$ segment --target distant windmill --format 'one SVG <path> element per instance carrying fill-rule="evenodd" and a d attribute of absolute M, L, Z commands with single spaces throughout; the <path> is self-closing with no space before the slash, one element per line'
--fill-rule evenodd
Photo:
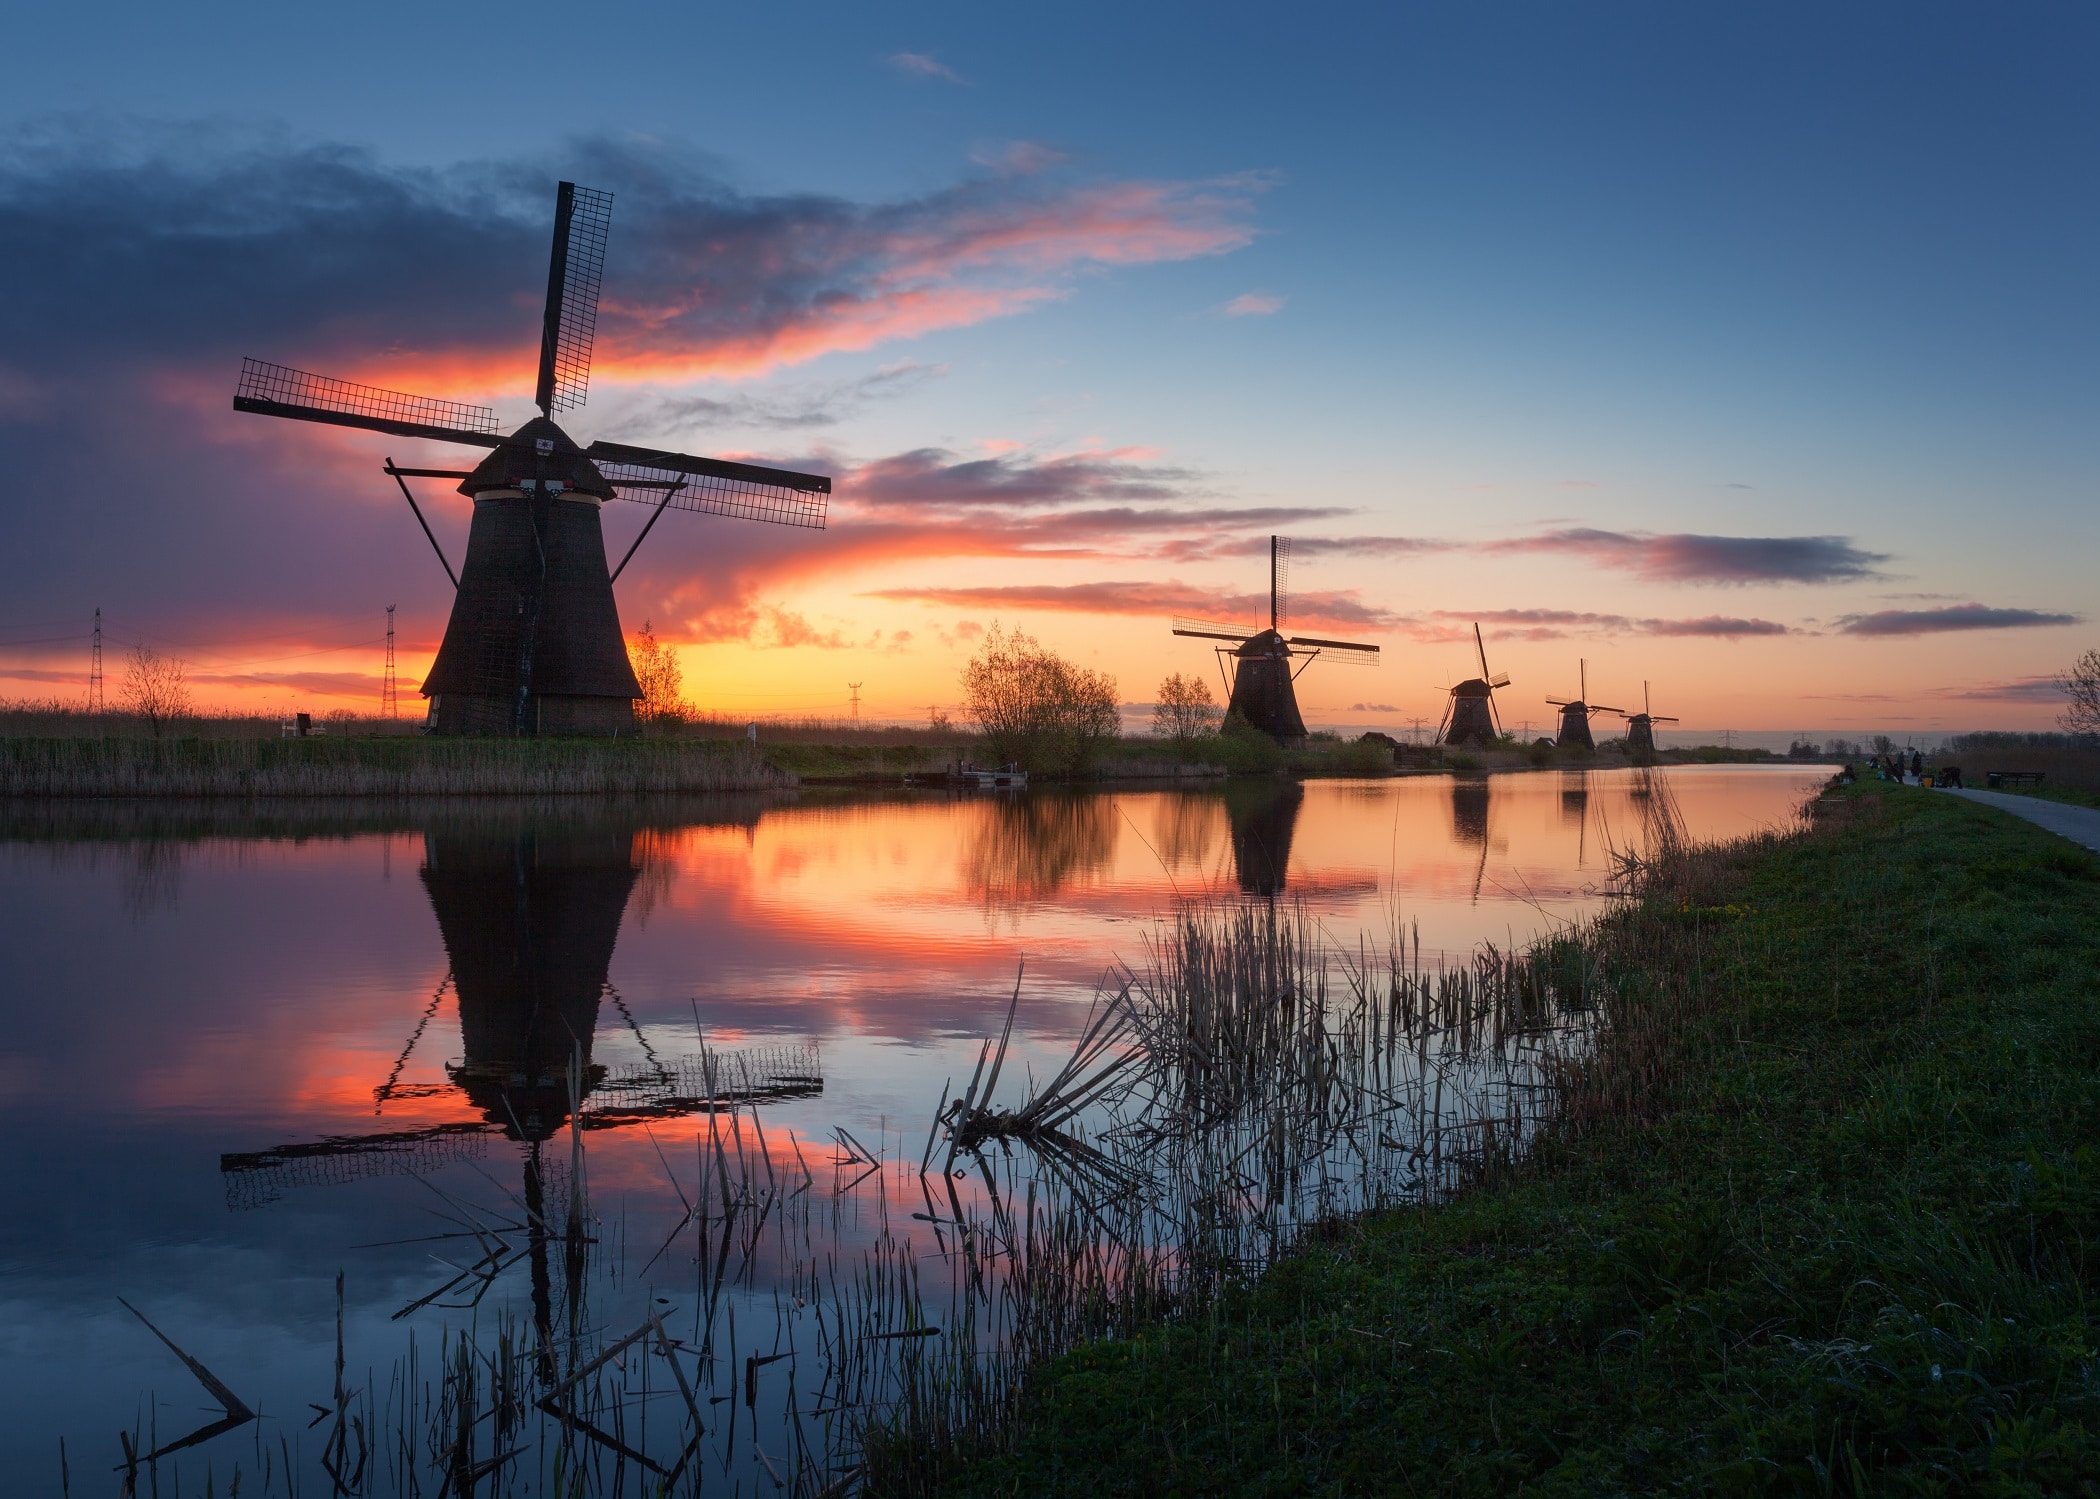
<path fill-rule="evenodd" d="M 1379 655 L 1379 646 L 1281 634 L 1286 613 L 1289 540 L 1275 536 L 1270 537 L 1270 627 L 1254 632 L 1201 620 L 1176 618 L 1173 634 L 1233 642 L 1235 664 L 1227 713 L 1236 712 L 1249 724 L 1288 748 L 1303 744 L 1307 732 L 1296 701 L 1294 683 L 1297 675 L 1325 652 L 1335 652 L 1334 660 L 1374 665 Z M 1304 664 L 1292 670 L 1292 657 L 1304 657 Z"/>
<path fill-rule="evenodd" d="M 1480 669 L 1479 677 L 1461 682 L 1450 690 L 1450 699 L 1436 742 L 1455 746 L 1470 743 L 1491 746 L 1501 738 L 1501 732 L 1493 698 L 1494 691 L 1511 683 L 1507 673 L 1490 673 L 1479 628 L 1474 625 Z"/>
<path fill-rule="evenodd" d="M 1653 715 L 1649 704 L 1649 682 L 1643 681 L 1643 709 L 1640 713 L 1624 715 L 1627 719 L 1627 746 L 1630 755 L 1653 757 L 1656 752 L 1652 726 L 1657 723 L 1678 723 L 1678 718 Z"/>
<path fill-rule="evenodd" d="M 1595 743 L 1589 727 L 1589 717 L 1599 713 L 1620 713 L 1624 710 L 1586 702 L 1586 660 L 1579 662 L 1580 695 L 1574 700 L 1547 699 L 1548 704 L 1560 707 L 1559 730 L 1555 741 L 1556 747 L 1594 749 Z"/>
<path fill-rule="evenodd" d="M 643 696 L 628 659 L 611 585 L 666 507 L 823 529 L 831 484 L 829 478 L 602 441 L 581 449 L 550 419 L 554 411 L 580 408 L 586 400 L 612 194 L 559 183 L 535 400 L 542 414 L 505 437 L 491 409 L 353 384 L 245 358 L 234 409 L 492 449 L 473 471 L 385 467 L 398 483 L 456 587 L 452 612 L 437 658 L 420 690 L 431 699 L 430 722 L 441 735 L 624 734 L 634 729 L 633 701 Z M 475 504 L 465 557 L 455 576 L 405 482 L 411 477 L 456 479 Z M 599 509 L 612 498 L 653 503 L 657 508 L 618 567 L 607 569 Z"/>

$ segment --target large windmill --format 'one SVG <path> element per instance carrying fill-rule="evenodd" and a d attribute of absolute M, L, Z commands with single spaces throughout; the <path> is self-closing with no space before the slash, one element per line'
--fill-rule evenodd
<path fill-rule="evenodd" d="M 581 449 L 551 418 L 585 403 L 612 195 L 563 182 L 559 185 L 535 399 L 541 414 L 506 437 L 491 409 L 372 388 L 256 360 L 244 359 L 234 409 L 491 449 L 472 471 L 402 468 L 386 463 L 455 585 L 455 598 L 443 642 L 421 690 L 430 700 L 429 724 L 441 735 L 622 734 L 634 727 L 633 701 L 642 694 L 628 659 L 611 585 L 665 509 L 672 508 L 823 529 L 831 483 L 824 477 L 602 441 Z M 465 557 L 455 575 L 407 485 L 408 478 L 452 478 L 475 503 Z M 652 503 L 656 509 L 618 566 L 607 569 L 599 509 L 613 498 Z"/>
<path fill-rule="evenodd" d="M 1637 714 L 1625 714 L 1627 721 L 1627 747 L 1630 755 L 1652 757 L 1657 753 L 1653 734 L 1653 725 L 1657 723 L 1675 723 L 1680 721 L 1675 717 L 1653 715 L 1649 699 L 1649 682 L 1643 680 L 1643 710 Z"/>
<path fill-rule="evenodd" d="M 1471 743 L 1492 747 L 1501 737 L 1499 719 L 1494 706 L 1493 692 L 1510 684 L 1507 673 L 1491 673 L 1485 655 L 1483 640 L 1477 622 L 1474 627 L 1480 670 L 1479 677 L 1461 682 L 1450 689 L 1450 698 L 1437 743 L 1455 746 Z"/>
<path fill-rule="evenodd" d="M 1176 618 L 1173 634 L 1232 642 L 1235 667 L 1231 681 L 1228 714 L 1237 712 L 1245 722 L 1287 747 L 1301 746 L 1308 735 L 1296 701 L 1294 683 L 1297 675 L 1325 652 L 1339 653 L 1333 659 L 1374 665 L 1379 656 L 1379 646 L 1282 634 L 1286 616 L 1287 576 L 1290 543 L 1285 537 L 1270 537 L 1270 625 L 1254 632 L 1203 620 Z M 1292 658 L 1301 657 L 1304 663 L 1293 669 Z M 1221 671 L 1225 648 L 1218 647 Z"/>
<path fill-rule="evenodd" d="M 1619 713 L 1624 710 L 1587 703 L 1586 664 L 1585 660 L 1579 662 L 1579 696 L 1573 700 L 1546 699 L 1548 703 L 1560 708 L 1559 728 L 1555 743 L 1557 748 L 1572 748 L 1595 749 L 1595 743 L 1589 727 L 1589 719 L 1597 713 Z"/>

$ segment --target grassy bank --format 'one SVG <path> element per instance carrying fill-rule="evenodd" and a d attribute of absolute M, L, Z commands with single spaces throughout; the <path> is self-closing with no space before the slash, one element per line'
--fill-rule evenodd
<path fill-rule="evenodd" d="M 1586 935 L 1612 989 L 1602 1046 L 1569 1090 L 1570 1122 L 1531 1162 L 1481 1182 L 1453 1203 L 1347 1223 L 1202 1317 L 1068 1355 L 1036 1378 L 1006 1450 L 949 1475 L 952 1494 L 1144 1493 L 2090 1492 L 2100 1480 L 2100 1332 L 2087 1299 L 2100 1263 L 2100 863 L 2062 840 L 1959 798 L 1872 784 L 1827 804 L 1813 832 L 1665 860 L 1638 900 Z"/>
<path fill-rule="evenodd" d="M 362 797 L 501 795 L 647 794 L 762 790 L 793 784 L 793 778 L 738 741 L 446 740 L 419 738 L 201 739 L 0 739 L 0 798 L 105 797 Z"/>

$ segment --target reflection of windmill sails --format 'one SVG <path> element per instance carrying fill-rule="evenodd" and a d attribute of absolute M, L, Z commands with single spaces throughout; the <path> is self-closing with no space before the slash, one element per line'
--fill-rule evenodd
<path fill-rule="evenodd" d="M 474 1105 L 481 1119 L 386 1133 L 336 1137 L 221 1157 L 231 1206 L 260 1207 L 290 1187 L 433 1169 L 463 1156 L 480 1154 L 490 1133 L 538 1144 L 570 1122 L 573 1085 L 581 1129 L 590 1130 L 720 1106 L 821 1092 L 818 1062 L 804 1047 L 780 1047 L 735 1054 L 713 1053 L 608 1069 L 592 1059 L 600 1006 L 625 906 L 641 874 L 633 860 L 637 831 L 625 821 L 524 818 L 497 823 L 448 824 L 426 832 L 424 880 L 452 966 L 464 1055 L 446 1074 Z M 443 1090 L 389 1083 L 375 1091 L 379 1101 Z"/>
<path fill-rule="evenodd" d="M 1293 780 L 1229 780 L 1224 793 L 1230 825 L 1236 877 L 1242 892 L 1270 897 L 1285 889 L 1292 838 L 1305 796 L 1301 785 Z"/>
<path fill-rule="evenodd" d="M 1489 850 L 1489 815 L 1491 788 L 1487 777 L 1473 778 L 1454 778 L 1451 783 L 1453 828 L 1454 840 L 1461 844 L 1478 845 L 1479 855 L 1472 895 L 1474 902 L 1478 901 Z"/>

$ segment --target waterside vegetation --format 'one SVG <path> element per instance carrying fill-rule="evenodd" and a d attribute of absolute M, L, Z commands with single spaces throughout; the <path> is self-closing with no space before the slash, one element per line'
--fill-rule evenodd
<path fill-rule="evenodd" d="M 1811 827 L 1723 847 L 1667 851 L 1638 868 L 1637 897 L 1563 943 L 1567 961 L 1601 973 L 1604 1010 L 1590 1049 L 1563 1080 L 1559 1120 L 1526 1160 L 1492 1160 L 1452 1202 L 1335 1220 L 1281 1264 L 1187 1316 L 1070 1352 L 1030 1379 L 1017 1425 L 938 1481 L 922 1467 L 899 1487 L 969 1495 L 1139 1493 L 2089 1492 L 2100 1479 L 2100 1391 L 2093 1385 L 2100 1232 L 2100 983 L 2100 864 L 2082 850 L 1988 808 L 1926 791 L 1871 783 L 1829 793 Z"/>
<path fill-rule="evenodd" d="M 764 790 L 794 785 L 793 776 L 765 760 L 754 746 L 741 741 L 453 740 L 412 737 L 268 739 L 264 738 L 88 739 L 17 738 L 0 740 L 0 798 L 111 797 L 383 797 L 489 795 L 617 795 Z"/>

